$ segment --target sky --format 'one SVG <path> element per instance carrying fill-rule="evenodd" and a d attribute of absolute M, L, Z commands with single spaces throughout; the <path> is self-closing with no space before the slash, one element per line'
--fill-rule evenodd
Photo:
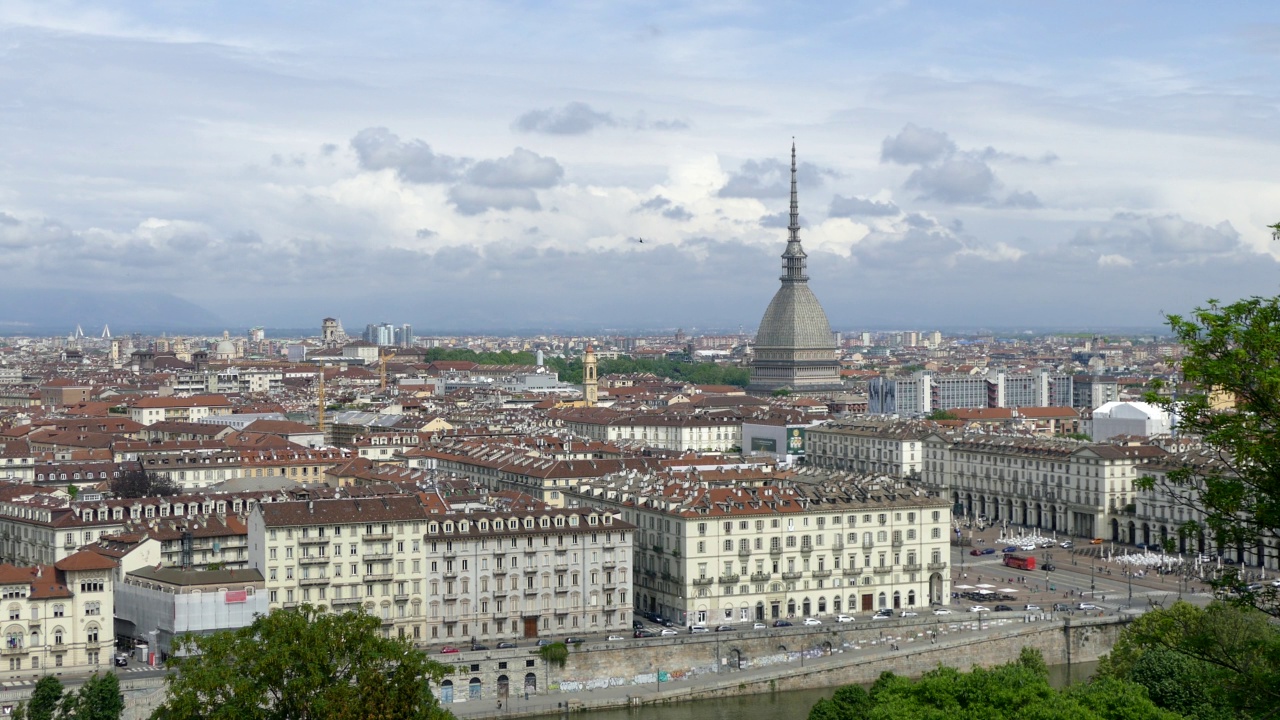
<path fill-rule="evenodd" d="M 972 327 L 1159 327 L 1164 314 L 1185 312 L 1209 300 L 1278 294 L 1280 247 L 1267 227 L 1280 219 L 1280 4 L 1165 2 L 585 2 L 83 2 L 8 0 L 0 5 L 0 266 L 6 286 L 47 293 L 81 288 L 164 292 L 206 308 L 232 326 L 311 327 L 330 314 L 355 329 L 369 322 L 412 322 L 417 330 L 686 328 L 754 330 L 777 285 L 785 245 L 790 143 L 798 145 L 801 226 L 812 285 L 836 329 Z"/>

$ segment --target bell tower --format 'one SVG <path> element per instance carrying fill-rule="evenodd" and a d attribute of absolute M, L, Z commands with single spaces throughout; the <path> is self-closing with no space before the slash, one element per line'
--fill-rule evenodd
<path fill-rule="evenodd" d="M 597 360 L 592 346 L 588 343 L 583 359 L 583 388 L 585 405 L 589 407 L 596 407 L 598 399 L 598 393 Z"/>

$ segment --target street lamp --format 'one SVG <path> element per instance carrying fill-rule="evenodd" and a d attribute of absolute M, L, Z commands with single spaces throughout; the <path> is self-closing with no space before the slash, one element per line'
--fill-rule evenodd
<path fill-rule="evenodd" d="M 1096 564 L 1091 564 L 1091 599 L 1096 600 L 1096 577 L 1097 569 Z"/>
<path fill-rule="evenodd" d="M 1126 574 L 1128 589 L 1128 603 L 1125 609 L 1131 609 L 1132 605 L 1132 570 L 1127 568 Z"/>

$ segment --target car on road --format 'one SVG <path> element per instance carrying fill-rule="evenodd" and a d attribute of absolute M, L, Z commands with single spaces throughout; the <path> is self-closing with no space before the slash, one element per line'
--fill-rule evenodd
<path fill-rule="evenodd" d="M 981 556 L 983 553 L 982 549 L 978 548 L 974 548 L 968 553 L 972 556 Z"/>
<path fill-rule="evenodd" d="M 999 604 L 994 607 L 994 612 L 1011 612 L 1013 609 L 1009 605 Z"/>
<path fill-rule="evenodd" d="M 934 615 L 948 615 L 952 614 L 952 611 L 946 608 L 936 608 L 932 611 Z"/>
<path fill-rule="evenodd" d="M 735 628 L 731 626 L 727 625 L 720 625 L 715 628 L 715 632 L 730 632 L 735 630 Z"/>
<path fill-rule="evenodd" d="M 584 638 L 574 637 L 567 637 L 564 642 L 570 645 L 576 645 L 585 642 Z"/>
<path fill-rule="evenodd" d="M 620 641 L 624 639 L 621 635 L 611 635 L 607 637 L 607 641 Z"/>
<path fill-rule="evenodd" d="M 1040 611 L 1042 610 L 1040 606 L 1033 604 L 1026 604 L 1024 607 L 1024 611 Z"/>
<path fill-rule="evenodd" d="M 984 606 L 979 605 L 975 605 L 968 608 L 968 612 L 990 612 L 990 610 Z"/>
<path fill-rule="evenodd" d="M 846 615 L 838 615 L 835 620 L 839 623 L 846 623 L 853 622 L 854 618 L 850 616 Z"/>
<path fill-rule="evenodd" d="M 1077 609 L 1082 610 L 1090 610 L 1099 609 L 1098 606 L 1092 603 L 1088 603 L 1082 602 L 1077 605 Z"/>
<path fill-rule="evenodd" d="M 633 638 L 649 638 L 656 637 L 656 633 L 650 630 L 646 629 L 638 629 L 633 632 Z"/>
<path fill-rule="evenodd" d="M 668 627 L 661 630 L 660 635 L 665 636 L 669 636 L 678 635 L 678 631 L 673 628 Z"/>
<path fill-rule="evenodd" d="M 822 623 L 819 619 L 815 618 L 806 618 L 802 621 L 804 626 L 813 626 L 822 625 Z"/>
<path fill-rule="evenodd" d="M 762 622 L 755 622 L 752 629 L 755 630 L 767 629 L 767 625 Z"/>
<path fill-rule="evenodd" d="M 892 619 L 892 615 L 881 612 L 878 612 L 871 616 L 871 620 L 879 620 Z"/>
<path fill-rule="evenodd" d="M 551 645 L 553 641 L 547 638 L 537 639 L 536 645 L 540 647 L 544 646 Z"/>
<path fill-rule="evenodd" d="M 1060 603 L 1055 603 L 1053 606 L 1053 611 L 1058 612 L 1065 612 L 1071 609 L 1068 604 Z"/>
<path fill-rule="evenodd" d="M 499 649 L 513 649 L 519 647 L 516 643 L 508 641 L 503 641 L 498 643 L 496 647 Z"/>
<path fill-rule="evenodd" d="M 114 665 L 117 667 L 128 667 L 128 653 L 119 653 L 114 656 Z"/>
<path fill-rule="evenodd" d="M 1069 549 L 1073 548 L 1073 541 L 1063 541 L 1058 545 L 1064 549 Z"/>
<path fill-rule="evenodd" d="M 1032 552 L 1036 549 L 1036 545 L 1032 544 L 1022 545 L 1021 549 L 1026 552 Z"/>
<path fill-rule="evenodd" d="M 690 633 L 704 633 L 709 632 L 709 629 L 704 625 L 695 625 L 690 627 Z"/>
<path fill-rule="evenodd" d="M 907 617 L 917 617 L 918 613 L 913 611 L 907 610 L 909 611 L 904 611 L 900 613 L 900 617 L 906 618 Z"/>
<path fill-rule="evenodd" d="M 1095 538 L 1091 540 L 1090 539 L 1090 544 L 1093 545 L 1102 545 L 1105 541 L 1101 538 Z"/>
<path fill-rule="evenodd" d="M 637 620 L 632 622 L 633 630 L 639 630 L 644 628 L 643 622 Z"/>
<path fill-rule="evenodd" d="M 440 649 L 440 654 L 455 654 L 461 652 L 457 647 L 451 646 L 446 645 Z"/>
<path fill-rule="evenodd" d="M 1009 554 L 1019 552 L 1019 547 L 1010 545 L 1012 546 L 1007 546 L 1003 549 L 1003 553 Z"/>
<path fill-rule="evenodd" d="M 784 627 L 790 627 L 794 624 L 786 620 L 777 620 L 773 622 L 773 627 L 777 628 Z"/>
<path fill-rule="evenodd" d="M 487 646 L 479 643 L 472 643 L 471 647 L 471 651 L 484 651 L 491 649 Z"/>
<path fill-rule="evenodd" d="M 983 548 L 981 554 L 984 555 L 992 555 L 996 553 L 995 548 Z"/>
<path fill-rule="evenodd" d="M 1056 566 L 1052 563 L 1045 563 L 1042 568 L 1043 570 L 1048 571 L 1052 571 L 1056 570 Z"/>

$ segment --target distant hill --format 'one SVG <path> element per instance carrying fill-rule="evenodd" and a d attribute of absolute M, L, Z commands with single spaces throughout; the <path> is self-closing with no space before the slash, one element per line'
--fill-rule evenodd
<path fill-rule="evenodd" d="M 69 289 L 40 289 L 0 288 L 0 335 L 65 335 L 79 324 L 86 335 L 95 336 L 100 334 L 104 324 L 109 324 L 113 334 L 138 331 L 187 331 L 220 329 L 224 322 L 220 317 L 197 305 L 163 292 Z"/>

